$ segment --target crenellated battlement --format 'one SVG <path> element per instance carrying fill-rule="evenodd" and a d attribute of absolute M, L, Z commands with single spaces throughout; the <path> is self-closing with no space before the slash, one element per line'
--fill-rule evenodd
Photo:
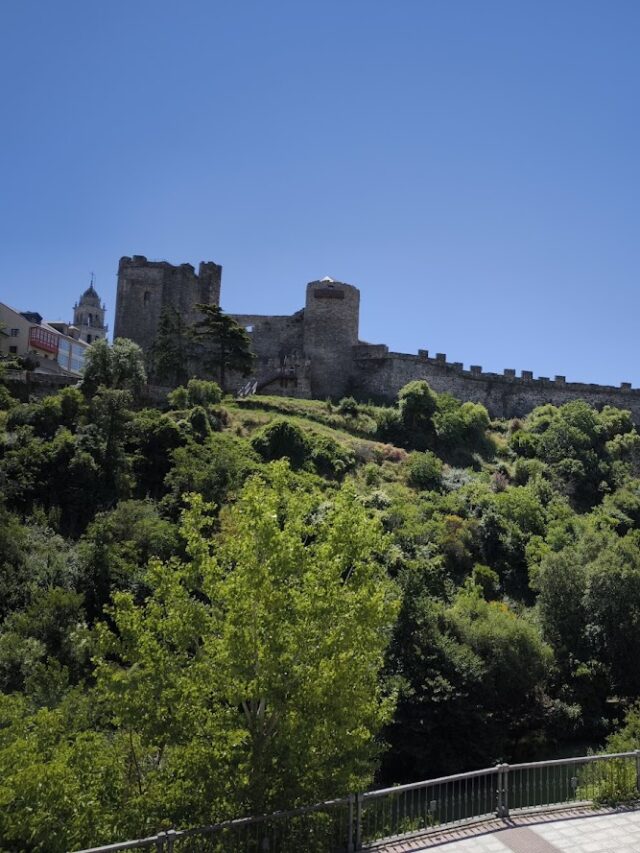
<path fill-rule="evenodd" d="M 611 405 L 631 410 L 635 420 L 640 424 L 640 389 L 633 389 L 630 382 L 621 382 L 619 386 L 567 381 L 565 375 L 557 375 L 553 378 L 542 376 L 535 377 L 532 370 L 522 370 L 518 373 L 514 368 L 507 368 L 501 373 L 484 371 L 481 365 L 472 364 L 465 368 L 464 363 L 448 361 L 445 353 L 435 353 L 432 357 L 427 349 L 420 349 L 417 354 L 391 352 L 385 346 L 361 344 L 353 348 L 353 356 L 356 369 L 353 386 L 359 396 L 392 400 L 403 385 L 415 379 L 425 379 L 436 392 L 449 392 L 461 400 L 482 403 L 493 417 L 523 416 L 537 406 L 549 403 L 560 405 L 574 399 L 582 399 L 599 408 L 605 405 Z"/>
<path fill-rule="evenodd" d="M 486 371 L 479 365 L 470 365 L 466 369 L 462 362 L 449 362 L 445 353 L 437 353 L 432 357 L 426 349 L 419 349 L 417 355 L 406 353 L 391 352 L 386 345 L 360 343 L 353 348 L 354 359 L 359 361 L 377 359 L 389 357 L 400 361 L 414 362 L 475 380 L 533 384 L 537 386 L 551 386 L 578 391 L 592 391 L 597 388 L 607 392 L 624 391 L 640 391 L 632 388 L 632 383 L 622 382 L 617 386 L 602 385 L 591 383 L 573 382 L 567 383 L 565 375 L 557 375 L 553 378 L 542 376 L 535 377 L 531 370 L 521 370 L 519 374 L 512 368 L 505 368 L 502 373 Z"/>

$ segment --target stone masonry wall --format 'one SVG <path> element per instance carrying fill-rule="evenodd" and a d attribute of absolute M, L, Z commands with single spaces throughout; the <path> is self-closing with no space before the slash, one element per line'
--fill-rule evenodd
<path fill-rule="evenodd" d="M 252 347 L 257 357 L 255 374 L 259 378 L 269 367 L 269 362 L 275 359 L 281 361 L 285 356 L 302 355 L 304 347 L 303 332 L 303 310 L 291 315 L 272 316 L 241 314 L 234 314 L 230 315 L 234 320 L 248 330 L 252 343 Z"/>
<path fill-rule="evenodd" d="M 581 399 L 598 408 L 608 405 L 630 410 L 636 423 L 640 423 L 640 390 L 634 389 L 626 382 L 619 387 L 579 383 L 567 383 L 561 375 L 553 379 L 542 377 L 534 379 L 531 371 L 523 371 L 517 377 L 514 370 L 506 370 L 504 374 L 484 373 L 479 365 L 465 371 L 460 363 L 449 363 L 442 353 L 431 359 L 425 351 L 418 355 L 381 352 L 379 347 L 373 348 L 361 346 L 354 349 L 354 368 L 351 381 L 354 392 L 361 398 L 392 400 L 407 382 L 424 378 L 436 392 L 448 392 L 462 401 L 482 403 L 493 417 L 509 418 L 523 416 L 537 406 L 549 403 L 558 406 L 572 400 Z"/>
<path fill-rule="evenodd" d="M 190 264 L 174 266 L 166 262 L 150 262 L 143 256 L 133 256 L 133 258 L 123 257 L 119 264 L 114 337 L 125 337 L 137 342 L 146 352 L 151 347 L 156 337 L 161 314 L 164 307 L 173 307 L 180 313 L 186 324 L 191 324 L 199 318 L 195 305 L 199 303 L 219 304 L 222 267 L 212 262 L 200 263 L 198 275 Z"/>
<path fill-rule="evenodd" d="M 326 279 L 312 282 L 307 285 L 304 315 L 304 352 L 311 362 L 311 386 L 313 397 L 320 398 L 329 396 L 342 397 L 348 389 L 353 347 L 358 341 L 359 309 L 359 290 L 351 285 Z"/>

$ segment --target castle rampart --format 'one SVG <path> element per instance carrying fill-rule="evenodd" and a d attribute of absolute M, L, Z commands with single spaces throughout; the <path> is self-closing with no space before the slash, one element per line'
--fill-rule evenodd
<path fill-rule="evenodd" d="M 505 369 L 503 373 L 485 372 L 477 363 L 466 369 L 461 362 L 448 362 L 446 354 L 420 349 L 416 355 L 390 352 L 387 345 L 359 341 L 359 290 L 351 285 L 325 278 L 307 284 L 305 307 L 291 315 L 231 314 L 249 333 L 256 358 L 254 375 L 249 385 L 267 393 L 320 398 L 352 394 L 359 398 L 392 401 L 407 382 L 424 378 L 436 392 L 448 392 L 461 400 L 482 403 L 493 417 L 522 417 L 537 406 L 549 403 L 559 405 L 579 398 L 598 408 L 611 405 L 631 410 L 636 423 L 640 424 L 640 391 L 623 382 L 619 387 L 567 382 L 564 375 L 534 378 L 532 370 Z M 156 338 L 162 309 L 173 306 L 187 326 L 198 319 L 196 303 L 220 303 L 221 267 L 214 263 L 200 263 L 198 275 L 190 264 L 174 266 L 166 262 L 149 262 L 144 256 L 123 257 L 119 264 L 115 336 L 130 337 L 148 351 Z M 230 375 L 228 390 L 237 390 L 247 379 Z"/>
<path fill-rule="evenodd" d="M 507 369 L 501 374 L 485 372 L 476 364 L 465 370 L 462 364 L 447 362 L 444 354 L 438 354 L 432 359 L 424 349 L 416 355 L 389 352 L 376 359 L 361 353 L 362 347 L 354 347 L 355 369 L 353 379 L 353 386 L 358 396 L 391 401 L 406 382 L 424 378 L 436 392 L 449 392 L 460 400 L 482 403 L 493 417 L 511 417 L 524 416 L 537 406 L 545 404 L 561 405 L 572 400 L 581 399 L 598 408 L 609 405 L 631 410 L 635 421 L 640 424 L 640 390 L 631 388 L 630 383 L 621 383 L 620 387 L 573 382 L 569 384 L 564 376 L 534 378 L 532 371 L 523 370 L 518 377 L 514 369 Z"/>

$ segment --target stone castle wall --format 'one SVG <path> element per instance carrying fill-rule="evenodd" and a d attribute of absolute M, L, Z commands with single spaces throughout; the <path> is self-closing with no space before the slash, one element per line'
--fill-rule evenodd
<path fill-rule="evenodd" d="M 144 256 L 122 257 L 119 263 L 114 337 L 130 338 L 136 342 L 146 351 L 150 349 L 156 337 L 161 314 L 164 307 L 173 307 L 188 325 L 198 320 L 198 313 L 194 306 L 199 303 L 213 303 L 219 306 L 222 267 L 212 262 L 202 262 L 197 275 L 191 264 L 175 266 L 165 262 L 149 262 Z"/>
<path fill-rule="evenodd" d="M 311 388 L 314 397 L 323 398 L 329 396 L 341 397 L 348 391 L 353 348 L 358 342 L 359 310 L 360 291 L 352 285 L 325 279 L 307 284 L 304 314 L 304 353 L 311 361 Z"/>
<path fill-rule="evenodd" d="M 356 395 L 364 399 L 393 400 L 400 389 L 409 381 L 425 379 L 436 392 L 448 392 L 459 399 L 484 404 L 491 416 L 507 418 L 524 416 L 535 407 L 549 403 L 558 406 L 572 400 L 581 399 L 597 408 L 609 405 L 630 410 L 636 422 L 640 424 L 640 390 L 631 388 L 630 383 L 621 383 L 620 387 L 580 383 L 566 383 L 564 376 L 534 378 L 531 371 L 522 371 L 519 377 L 513 369 L 505 370 L 503 374 L 485 373 L 480 366 L 472 366 L 466 371 L 461 363 L 447 362 L 444 353 L 431 358 L 425 350 L 416 355 L 385 352 L 386 346 L 361 346 L 354 348 L 354 367 L 352 386 Z"/>
<path fill-rule="evenodd" d="M 248 330 L 251 337 L 253 349 L 257 356 L 256 369 L 261 372 L 270 370 L 270 363 L 275 359 L 282 361 L 286 356 L 301 356 L 304 350 L 303 312 L 299 310 L 296 314 L 276 316 L 241 314 L 231 314 L 234 320 Z"/>
<path fill-rule="evenodd" d="M 558 405 L 580 398 L 597 407 L 611 405 L 631 410 L 635 421 L 640 424 L 640 391 L 625 383 L 618 387 L 566 382 L 563 376 L 534 378 L 532 372 L 508 370 L 501 374 L 485 373 L 480 366 L 472 365 L 467 371 L 461 363 L 448 361 L 441 352 L 431 358 L 425 349 L 414 355 L 389 352 L 387 345 L 365 343 L 359 340 L 359 290 L 351 285 L 325 278 L 307 284 L 305 307 L 292 315 L 231 314 L 234 319 L 248 330 L 256 358 L 253 379 L 261 393 L 320 398 L 339 398 L 349 393 L 361 399 L 392 401 L 408 381 L 425 378 L 436 392 L 448 392 L 461 400 L 482 403 L 493 417 L 523 417 L 535 407 L 547 403 Z M 130 337 L 148 351 L 155 339 L 162 310 L 166 305 L 175 308 L 188 326 L 198 319 L 196 303 L 220 303 L 221 267 L 214 263 L 200 263 L 198 275 L 190 264 L 175 266 L 165 262 L 150 262 L 142 256 L 122 258 L 119 266 L 115 329 L 115 337 Z M 246 383 L 246 378 L 230 374 L 227 390 L 237 390 Z"/>

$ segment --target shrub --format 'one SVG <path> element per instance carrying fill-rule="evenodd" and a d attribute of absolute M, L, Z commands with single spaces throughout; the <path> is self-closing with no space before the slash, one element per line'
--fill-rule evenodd
<path fill-rule="evenodd" d="M 402 462 L 407 458 L 408 454 L 404 449 L 388 444 L 380 444 L 373 449 L 375 461 L 381 464 L 385 461 L 397 463 Z"/>
<path fill-rule="evenodd" d="M 191 406 L 201 405 L 205 406 L 210 405 L 215 405 L 221 402 L 222 398 L 222 391 L 219 385 L 213 381 L 191 378 L 188 383 L 187 388 L 188 401 Z"/>
<path fill-rule="evenodd" d="M 472 576 L 473 583 L 482 589 L 483 596 L 487 601 L 498 597 L 500 585 L 500 579 L 498 574 L 488 566 L 481 564 L 476 564 L 473 569 Z"/>
<path fill-rule="evenodd" d="M 431 389 L 427 382 L 423 380 L 416 380 L 405 385 L 398 394 L 398 404 L 400 416 L 406 439 L 409 445 L 418 450 L 424 450 L 432 442 L 434 434 L 434 424 L 433 419 L 437 406 L 437 396 Z"/>
<path fill-rule="evenodd" d="M 396 408 L 386 407 L 375 410 L 376 430 L 376 438 L 381 441 L 386 442 L 403 443 L 404 439 L 404 432 L 399 411 Z"/>
<path fill-rule="evenodd" d="M 359 411 L 357 401 L 352 397 L 345 397 L 340 400 L 338 407 L 339 414 L 349 417 L 357 417 Z"/>
<path fill-rule="evenodd" d="M 442 477 L 442 484 L 445 489 L 450 492 L 457 491 L 473 481 L 473 476 L 468 470 L 455 467 L 444 467 Z"/>
<path fill-rule="evenodd" d="M 311 459 L 318 474 L 329 479 L 342 479 L 346 472 L 354 467 L 355 463 L 354 454 L 348 451 L 331 438 L 327 437 L 315 437 L 311 443 Z"/>
<path fill-rule="evenodd" d="M 196 406 L 191 411 L 189 415 L 189 423 L 194 436 L 197 440 L 201 442 L 205 440 L 211 432 L 211 425 L 210 425 L 206 410 L 201 406 Z"/>
<path fill-rule="evenodd" d="M 441 485 L 443 464 L 432 452 L 427 451 L 425 452 L 414 452 L 409 455 L 406 464 L 406 474 L 408 484 L 418 489 L 425 490 L 433 490 L 438 489 Z"/>
<path fill-rule="evenodd" d="M 272 422 L 254 436 L 251 442 L 253 448 L 261 456 L 264 461 L 271 461 L 283 458 L 288 458 L 293 468 L 298 469 L 304 465 L 310 454 L 309 443 L 301 429 L 295 424 L 285 419 L 280 419 Z"/>
<path fill-rule="evenodd" d="M 383 510 L 388 508 L 391 506 L 392 502 L 391 498 L 382 490 L 375 490 L 362 498 L 364 506 L 373 509 Z"/>
<path fill-rule="evenodd" d="M 364 468 L 363 474 L 366 485 L 372 487 L 376 487 L 380 485 L 382 479 L 380 467 L 377 465 L 369 462 Z"/>
<path fill-rule="evenodd" d="M 183 386 L 179 386 L 169 393 L 167 396 L 168 401 L 172 409 L 185 409 L 188 405 L 188 394 L 187 389 Z"/>

